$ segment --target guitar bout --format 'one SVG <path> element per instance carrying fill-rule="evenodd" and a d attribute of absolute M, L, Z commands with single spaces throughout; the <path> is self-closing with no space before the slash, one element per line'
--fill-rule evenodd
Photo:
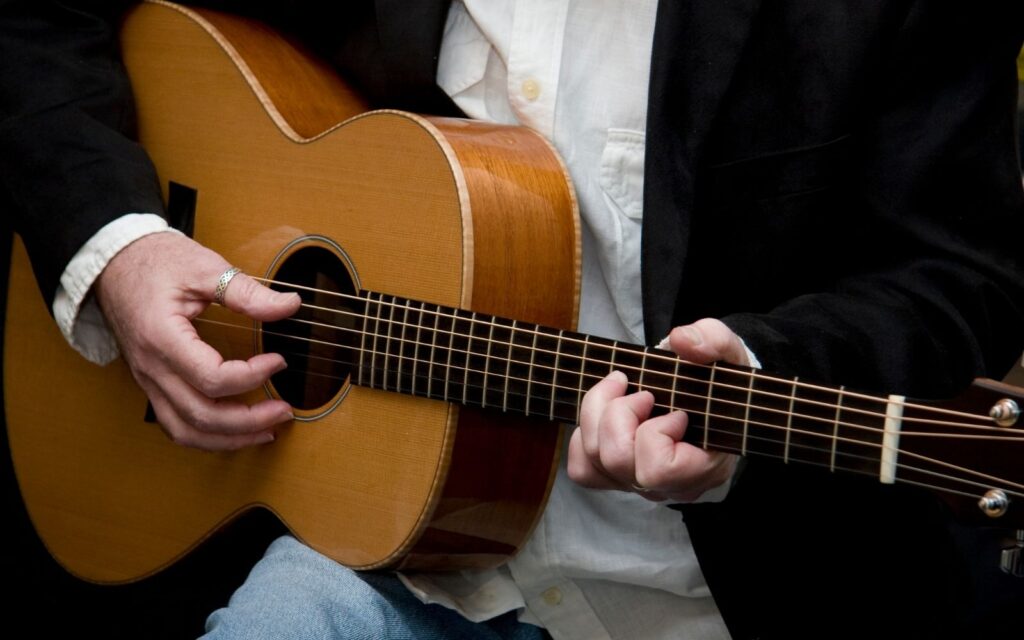
<path fill-rule="evenodd" d="M 1009 427 L 1015 425 L 1022 411 L 1014 400 L 1005 398 L 998 401 L 989 411 L 989 417 L 993 419 L 998 426 L 1003 427 Z"/>
<path fill-rule="evenodd" d="M 988 516 L 992 518 L 996 518 L 1005 514 L 1009 506 L 1009 499 L 1004 491 L 997 489 L 989 489 L 978 502 L 978 507 Z"/>

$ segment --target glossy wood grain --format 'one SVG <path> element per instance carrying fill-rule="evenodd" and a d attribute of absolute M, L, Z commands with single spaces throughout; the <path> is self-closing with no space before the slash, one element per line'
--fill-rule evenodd
<path fill-rule="evenodd" d="M 350 92 L 316 65 L 300 76 L 293 69 L 304 53 L 280 54 L 287 44 L 214 13 L 210 19 L 172 5 L 151 3 L 134 10 L 123 28 L 124 53 L 139 107 L 141 137 L 165 185 L 172 180 L 198 191 L 195 237 L 250 274 L 265 274 L 284 246 L 312 235 L 332 238 L 347 254 L 362 287 L 443 304 L 501 312 L 570 328 L 575 320 L 579 267 L 575 205 L 562 165 L 541 138 L 526 130 L 447 120 L 435 122 L 407 112 L 374 112 L 325 129 L 326 123 L 364 108 L 360 103 L 306 110 L 327 94 L 334 102 Z M 510 418 L 461 412 L 447 403 L 352 387 L 329 415 L 287 427 L 274 444 L 231 454 L 204 453 L 171 445 L 155 424 L 145 422 L 146 401 L 120 360 L 103 369 L 87 363 L 67 347 L 48 318 L 19 245 L 14 260 L 5 347 L 6 401 L 14 465 L 32 520 L 50 551 L 70 572 L 98 583 L 131 581 L 167 567 L 240 512 L 259 505 L 274 511 L 301 539 L 332 558 L 355 568 L 492 566 L 517 550 L 532 529 L 549 487 L 558 450 L 559 427 L 522 429 Z M 254 343 L 250 332 L 200 324 L 201 333 L 231 358 L 250 355 Z M 219 308 L 210 318 L 240 322 Z"/>

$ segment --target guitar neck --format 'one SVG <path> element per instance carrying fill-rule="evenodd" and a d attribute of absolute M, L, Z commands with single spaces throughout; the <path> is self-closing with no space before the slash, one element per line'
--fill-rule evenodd
<path fill-rule="evenodd" d="M 614 369 L 627 374 L 630 391 L 645 390 L 655 395 L 655 414 L 681 410 L 690 415 L 685 440 L 704 448 L 873 475 L 891 483 L 895 475 L 895 459 L 884 452 L 896 449 L 903 398 L 873 396 L 771 375 L 749 368 L 721 364 L 701 365 L 685 361 L 666 351 L 448 307 L 442 307 L 381 294 L 363 292 L 363 328 L 357 341 L 353 382 L 358 385 L 561 422 L 577 423 L 584 393 Z"/>

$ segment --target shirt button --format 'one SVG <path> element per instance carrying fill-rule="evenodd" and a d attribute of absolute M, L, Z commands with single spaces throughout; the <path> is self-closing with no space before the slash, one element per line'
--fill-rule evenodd
<path fill-rule="evenodd" d="M 522 93 L 527 100 L 534 101 L 540 96 L 540 86 L 536 79 L 531 78 L 524 81 L 521 86 Z"/>
<path fill-rule="evenodd" d="M 552 587 L 542 592 L 542 598 L 545 603 L 550 606 L 558 606 L 562 600 L 563 596 L 562 592 L 556 587 Z"/>

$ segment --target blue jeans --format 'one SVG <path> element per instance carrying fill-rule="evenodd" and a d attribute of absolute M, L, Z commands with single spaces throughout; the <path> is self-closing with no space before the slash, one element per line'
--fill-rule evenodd
<path fill-rule="evenodd" d="M 409 592 L 393 573 L 353 572 L 288 536 L 283 536 L 272 543 L 263 558 L 256 564 L 245 583 L 235 592 L 227 606 L 212 613 L 207 621 L 204 639 L 289 640 L 367 639 L 491 639 L 538 640 L 548 637 L 544 629 L 517 621 L 514 611 L 482 623 L 472 623 L 445 606 L 424 604 Z"/>

